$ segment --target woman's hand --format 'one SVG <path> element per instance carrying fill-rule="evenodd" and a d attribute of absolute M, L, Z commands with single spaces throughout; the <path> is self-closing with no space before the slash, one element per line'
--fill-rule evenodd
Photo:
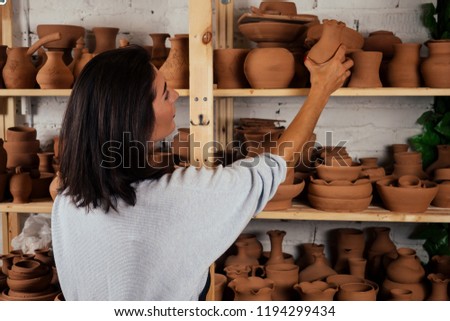
<path fill-rule="evenodd" d="M 305 61 L 305 65 L 311 73 L 310 79 L 311 83 L 311 89 L 320 90 L 322 94 L 331 95 L 335 90 L 339 89 L 350 74 L 349 70 L 353 65 L 353 61 L 345 57 L 346 47 L 342 44 L 338 49 L 333 57 L 328 61 L 321 64 L 317 64 L 307 58 Z"/>

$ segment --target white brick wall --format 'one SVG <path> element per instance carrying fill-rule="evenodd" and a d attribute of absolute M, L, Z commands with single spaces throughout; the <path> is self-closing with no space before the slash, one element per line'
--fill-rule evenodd
<path fill-rule="evenodd" d="M 189 29 L 187 16 L 188 2 L 176 0 L 161 1 L 131 0 L 64 1 L 48 0 L 14 0 L 14 21 L 15 45 L 27 45 L 37 39 L 35 32 L 37 24 L 56 23 L 81 25 L 89 29 L 96 26 L 115 26 L 120 28 L 118 39 L 124 36 L 133 43 L 151 45 L 150 32 L 186 33 Z M 377 156 L 382 159 L 386 158 L 387 146 L 393 143 L 405 143 L 410 136 L 420 132 L 420 127 L 414 122 L 430 105 L 433 98 L 403 97 L 332 97 L 319 122 L 316 131 L 320 143 L 325 142 L 325 132 L 333 131 L 333 141 L 346 140 L 348 149 L 352 157 Z M 420 21 L 420 5 L 430 0 L 296 0 L 298 13 L 317 14 L 320 19 L 335 18 L 344 21 L 349 27 L 354 27 L 355 20 L 359 20 L 359 31 L 365 35 L 374 30 L 391 30 L 405 42 L 425 42 L 429 36 Z M 257 220 L 250 223 L 248 230 L 258 232 L 265 248 L 269 249 L 268 237 L 264 234 L 267 230 L 276 228 L 288 230 L 285 242 L 288 252 L 295 254 L 297 245 L 304 242 L 312 242 L 315 230 L 316 242 L 326 242 L 328 230 L 351 225 L 357 228 L 364 228 L 368 226 L 391 226 L 394 240 L 398 246 L 410 246 L 420 250 L 420 256 L 425 257 L 419 242 L 407 238 L 416 224 L 400 224 L 320 222 L 285 222 Z M 52 136 L 58 133 L 67 98 L 32 98 L 31 103 L 31 114 L 19 117 L 19 123 L 30 123 L 37 128 L 39 137 L 45 149 L 50 144 Z M 285 98 L 241 98 L 235 100 L 235 118 L 244 117 L 264 117 L 291 120 L 304 98 L 293 97 Z M 188 98 L 180 98 L 176 121 L 180 127 L 188 127 Z M 235 18 L 248 11 L 250 6 L 259 6 L 260 0 L 235 0 Z M 235 48 L 252 45 L 236 31 L 235 36 Z"/>

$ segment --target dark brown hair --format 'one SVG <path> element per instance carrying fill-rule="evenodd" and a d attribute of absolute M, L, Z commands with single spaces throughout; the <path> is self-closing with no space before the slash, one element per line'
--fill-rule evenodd
<path fill-rule="evenodd" d="M 152 104 L 156 95 L 154 88 L 155 72 L 154 68 L 149 62 L 149 57 L 145 49 L 138 46 L 131 46 L 104 52 L 94 57 L 83 69 L 74 85 L 63 121 L 60 135 L 61 157 L 60 167 L 62 184 L 60 190 L 72 197 L 73 202 L 79 207 L 96 208 L 101 206 L 107 213 L 111 207 L 115 210 L 119 199 L 132 206 L 136 203 L 136 193 L 132 183 L 148 178 L 161 176 L 161 171 L 154 170 L 147 163 L 148 148 L 147 144 L 154 128 L 155 118 Z"/>

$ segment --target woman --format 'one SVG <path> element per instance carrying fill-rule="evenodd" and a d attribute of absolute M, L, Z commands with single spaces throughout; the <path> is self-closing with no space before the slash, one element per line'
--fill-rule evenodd
<path fill-rule="evenodd" d="M 174 131 L 175 103 L 179 95 L 167 85 L 162 74 L 150 64 L 145 49 L 134 46 L 102 53 L 95 57 L 86 65 L 74 86 L 63 121 L 60 139 L 62 143 L 61 172 L 62 186 L 53 206 L 52 221 L 53 248 L 61 286 L 66 300 L 199 300 L 207 290 L 208 267 L 230 246 L 255 214 L 262 210 L 285 177 L 286 163 L 310 136 L 319 116 L 331 93 L 342 85 L 352 64 L 350 60 L 345 61 L 345 49 L 341 48 L 327 64 L 318 65 L 305 61 L 311 72 L 311 93 L 297 116 L 277 143 L 295 142 L 277 153 L 282 155 L 265 154 L 249 159 L 237 161 L 228 167 L 206 168 L 180 168 L 169 174 L 150 167 L 147 162 L 148 148 Z"/>

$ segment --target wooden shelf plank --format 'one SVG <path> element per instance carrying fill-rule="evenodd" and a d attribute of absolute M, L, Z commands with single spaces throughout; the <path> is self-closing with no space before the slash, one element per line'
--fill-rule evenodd
<path fill-rule="evenodd" d="M 28 203 L 17 204 L 10 202 L 0 203 L 0 212 L 28 213 L 38 213 L 51 214 L 53 203 L 51 199 L 35 199 Z"/>
<path fill-rule="evenodd" d="M 0 89 L 0 97 L 19 97 L 23 96 L 34 97 L 56 97 L 54 96 L 62 97 L 66 97 L 70 96 L 72 89 Z M 176 89 L 180 96 L 189 96 L 189 89 Z"/>
<path fill-rule="evenodd" d="M 386 87 L 384 88 L 341 88 L 332 94 L 332 96 L 450 96 L 450 88 L 402 88 Z M 306 96 L 309 92 L 309 88 L 288 88 L 284 89 L 214 89 L 214 97 L 272 97 L 295 96 Z"/>
<path fill-rule="evenodd" d="M 257 215 L 255 219 L 271 219 L 294 220 L 334 221 L 356 221 L 379 222 L 406 222 L 415 223 L 419 222 L 438 223 L 450 223 L 450 209 L 443 208 L 431 207 L 424 213 L 397 213 L 386 210 L 377 206 L 371 206 L 366 210 L 362 212 L 344 212 L 340 213 L 334 212 L 326 212 L 314 209 L 303 204 L 294 204 L 290 209 L 283 211 L 272 211 L 262 212 Z"/>

